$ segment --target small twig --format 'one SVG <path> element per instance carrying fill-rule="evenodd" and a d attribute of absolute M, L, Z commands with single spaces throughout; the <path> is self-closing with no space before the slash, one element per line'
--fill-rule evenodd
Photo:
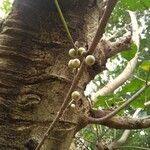
<path fill-rule="evenodd" d="M 96 127 L 96 131 L 97 141 L 100 141 L 100 135 L 99 137 L 100 133 L 99 135 L 99 129 L 97 124 L 95 125 Z"/>
<path fill-rule="evenodd" d="M 48 136 L 51 131 L 53 130 L 54 126 L 61 116 L 62 116 L 63 112 L 67 106 L 70 101 L 70 95 L 72 92 L 76 87 L 79 81 L 84 69 L 86 66 L 85 62 L 85 58 L 84 57 L 79 70 L 74 78 L 70 88 L 64 100 L 62 105 L 55 118 L 45 133 L 42 139 L 35 150 L 40 150 L 40 149 L 43 144 L 45 140 Z M 116 4 L 117 2 L 117 0 L 110 0 L 107 2 L 107 6 L 105 11 L 102 17 L 97 31 L 90 48 L 89 47 L 88 53 L 92 54 L 94 51 L 97 45 L 102 37 L 103 34 L 105 30 L 106 25 Z M 57 0 L 55 0 L 56 3 Z"/>
<path fill-rule="evenodd" d="M 130 98 L 124 103 L 119 107 L 107 115 L 101 118 L 96 118 L 88 117 L 89 122 L 95 123 L 99 122 L 99 123 L 111 118 L 114 116 L 123 109 L 127 106 L 134 100 L 144 91 L 150 86 L 150 82 L 149 82 L 145 85 L 139 90 Z"/>
<path fill-rule="evenodd" d="M 148 81 L 150 74 L 150 67 L 149 69 L 146 77 L 146 81 L 145 84 L 149 83 L 148 82 Z"/>
<path fill-rule="evenodd" d="M 147 81 L 143 79 L 135 75 L 134 74 L 134 78 L 135 78 L 143 82 L 145 82 Z"/>

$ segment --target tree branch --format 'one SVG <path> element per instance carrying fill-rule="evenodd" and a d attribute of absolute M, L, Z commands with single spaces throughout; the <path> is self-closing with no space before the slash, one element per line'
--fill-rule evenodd
<path fill-rule="evenodd" d="M 148 84 L 144 84 L 146 85 L 144 86 L 139 90 L 130 98 L 124 103 L 119 107 L 110 113 L 102 117 L 101 117 L 98 119 L 90 117 L 87 117 L 88 121 L 91 123 L 97 123 L 102 124 L 100 123 L 104 122 L 114 116 L 120 111 L 127 106 L 134 100 L 146 89 L 150 86 L 150 82 L 146 83 Z"/>
<path fill-rule="evenodd" d="M 106 126 L 110 128 L 121 129 L 136 129 L 149 128 L 150 126 L 150 119 L 141 119 L 126 117 L 115 116 L 107 120 L 105 120 L 102 122 L 91 122 L 90 120 L 86 123 L 90 124 L 91 123 L 100 124 Z M 101 118 L 105 116 L 111 112 L 107 110 L 92 110 L 91 115 L 94 118 Z"/>
<path fill-rule="evenodd" d="M 103 15 L 100 21 L 100 23 L 95 36 L 88 52 L 91 54 L 92 54 L 100 40 L 103 35 L 103 34 L 105 31 L 106 26 L 112 12 L 118 0 L 109 0 L 107 3 L 107 5 L 106 10 L 105 10 Z"/>
<path fill-rule="evenodd" d="M 125 51 L 123 50 L 128 50 L 130 48 L 131 44 L 131 34 L 127 34 L 129 35 L 126 35 L 122 37 L 118 40 L 115 42 L 111 42 L 110 49 L 106 56 L 108 57 L 106 58 L 109 58 L 115 55 L 120 52 Z"/>
<path fill-rule="evenodd" d="M 128 63 L 126 67 L 121 74 L 112 81 L 107 83 L 107 85 L 106 85 L 101 89 L 97 91 L 97 92 L 92 95 L 92 100 L 94 100 L 95 101 L 98 96 L 104 96 L 112 92 L 120 86 L 126 81 L 128 80 L 133 73 L 136 67 L 138 59 L 138 54 L 136 54 L 134 58 L 131 59 Z"/>

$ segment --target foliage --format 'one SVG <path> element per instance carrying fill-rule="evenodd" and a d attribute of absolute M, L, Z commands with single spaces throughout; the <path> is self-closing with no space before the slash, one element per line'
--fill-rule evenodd
<path fill-rule="evenodd" d="M 139 89 L 144 85 L 146 80 L 150 81 L 149 71 L 150 69 L 150 44 L 149 46 L 150 36 L 149 32 L 150 30 L 150 20 L 148 17 L 150 14 L 149 7 L 150 9 L 150 1 L 144 0 L 121 0 L 118 4 L 112 16 L 108 26 L 106 36 L 109 36 L 112 41 L 115 41 L 119 37 L 123 35 L 127 30 L 131 30 L 131 25 L 129 17 L 127 10 L 136 11 L 140 28 L 141 38 L 140 54 L 138 66 L 134 74 L 122 87 L 118 88 L 115 92 L 108 95 L 109 96 L 104 96 L 98 97 L 97 101 L 94 104 L 95 108 L 102 108 L 113 109 L 119 106 Z M 93 82 L 94 86 L 94 92 L 98 89 L 103 87 L 109 80 L 118 76 L 126 65 L 128 61 L 132 59 L 136 52 L 136 45 L 132 43 L 130 50 L 123 52 L 115 57 L 110 59 L 109 62 L 115 65 L 114 69 L 108 67 L 107 73 L 101 74 L 96 76 Z M 145 106 L 144 103 L 150 100 L 150 87 L 133 102 L 126 108 L 120 112 L 120 115 L 129 115 L 134 113 L 137 108 L 142 108 L 143 110 L 140 115 L 143 116 L 149 115 L 149 106 Z M 137 130 L 133 131 L 130 137 L 127 142 L 127 145 L 146 147 L 150 147 L 150 132 L 149 128 L 144 130 Z M 105 127 L 100 126 L 97 127 L 102 129 L 100 135 L 104 135 L 101 137 L 101 141 L 107 141 L 111 142 L 115 139 L 119 139 L 123 131 L 121 130 L 115 130 L 109 129 Z M 88 133 L 93 135 L 97 135 L 98 130 L 90 130 L 86 129 L 85 136 L 83 131 L 82 136 L 85 140 Z M 95 137 L 90 136 L 90 145 L 87 145 L 93 149 L 94 149 L 96 142 L 95 143 Z M 117 58 L 120 63 L 120 56 L 122 60 L 121 63 L 122 65 L 115 63 Z M 111 38 L 111 35 L 116 35 L 115 37 Z M 108 134 L 104 134 L 106 130 Z M 119 32 L 116 32 L 116 28 L 117 30 Z M 96 125 L 93 125 L 93 129 L 94 127 Z M 104 78 L 105 75 L 105 80 Z"/>
<path fill-rule="evenodd" d="M 3 0 L 1 7 L 0 5 L 0 10 L 1 10 L 6 14 L 8 14 L 11 9 L 11 1 L 9 0 Z"/>
<path fill-rule="evenodd" d="M 129 0 L 122 0 L 121 2 L 124 8 L 126 8 L 130 10 L 136 11 L 137 10 L 141 10 L 139 11 L 147 9 L 150 7 L 150 1 L 146 0 L 131 0 L 133 1 Z"/>

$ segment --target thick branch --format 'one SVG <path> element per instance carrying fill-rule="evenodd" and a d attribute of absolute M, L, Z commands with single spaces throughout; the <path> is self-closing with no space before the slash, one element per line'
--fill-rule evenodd
<path fill-rule="evenodd" d="M 112 92 L 120 86 L 126 81 L 128 80 L 133 73 L 136 67 L 138 59 L 138 54 L 136 54 L 134 58 L 129 61 L 126 67 L 120 75 L 116 77 L 113 81 L 107 83 L 107 85 L 106 85 L 101 89 L 97 91 L 97 92 L 92 95 L 92 99 L 95 100 L 97 100 L 95 99 L 99 96 L 104 96 Z"/>
<path fill-rule="evenodd" d="M 150 86 L 150 82 L 146 83 L 148 84 L 144 84 L 146 85 L 144 86 L 139 90 L 130 98 L 124 103 L 116 109 L 110 113 L 103 117 L 98 119 L 88 117 L 90 118 L 87 119 L 91 120 L 89 121 L 95 123 L 99 122 L 99 123 L 109 119 L 110 118 L 116 115 L 116 114 L 127 106 L 134 100 L 146 89 Z"/>
<path fill-rule="evenodd" d="M 109 52 L 107 54 L 107 58 L 109 58 L 117 54 L 118 53 L 129 49 L 131 45 L 131 34 L 130 34 L 126 36 L 124 36 L 117 41 L 116 42 L 112 42 L 110 46 L 111 46 Z"/>
<path fill-rule="evenodd" d="M 115 116 L 110 119 L 106 120 L 102 122 L 91 122 L 90 119 L 88 123 L 90 123 L 88 124 L 92 123 L 104 125 L 110 128 L 121 129 L 136 129 L 149 128 L 150 126 L 150 119 L 141 119 L 133 118 L 125 117 Z M 107 115 L 107 113 L 108 115 L 110 111 L 98 110 L 92 110 L 91 114 L 93 118 L 101 118 Z"/>

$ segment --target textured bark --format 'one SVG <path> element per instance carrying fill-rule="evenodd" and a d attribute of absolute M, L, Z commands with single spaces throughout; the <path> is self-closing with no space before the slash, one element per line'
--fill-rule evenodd
<path fill-rule="evenodd" d="M 54 4 L 54 1 L 50 0 L 15 0 L 12 11 L 9 15 L 0 25 L 0 132 L 0 150 L 6 150 L 21 149 L 34 150 L 37 145 L 41 140 L 45 132 L 50 124 L 54 119 L 61 106 L 66 95 L 71 85 L 74 75 L 67 65 L 70 58 L 68 55 L 68 51 L 72 46 L 68 38 Z M 88 82 L 98 73 L 102 71 L 105 67 L 106 60 L 123 49 L 129 47 L 130 43 L 130 37 L 123 40 L 124 43 L 112 43 L 107 41 L 101 40 L 94 52 L 96 63 L 91 67 L 85 67 L 84 71 L 76 90 L 80 91 L 82 96 L 79 101 L 75 102 L 76 106 L 75 108 L 68 107 L 64 115 L 61 117 L 53 130 L 42 146 L 42 150 L 65 150 L 69 149 L 71 143 L 75 133 L 85 126 L 89 123 L 81 117 L 83 113 L 85 117 L 90 115 L 88 102 L 84 96 L 83 92 Z M 88 48 L 91 43 L 102 15 L 105 4 L 102 0 L 59 0 L 60 5 L 66 20 L 72 36 L 77 46 Z"/>
<path fill-rule="evenodd" d="M 54 118 L 61 105 L 66 94 L 71 84 L 73 77 L 73 75 L 66 65 L 69 59 L 68 50 L 72 47 L 70 42 L 67 38 L 66 33 L 64 29 L 54 5 L 53 1 L 47 0 L 16 0 L 13 5 L 13 9 L 2 25 L 0 37 L 0 132 L 0 150 L 26 149 L 33 150 L 42 137 L 47 128 Z M 60 3 L 69 27 L 74 40 L 78 42 L 79 46 L 84 46 L 90 43 L 92 34 L 94 29 L 93 26 L 97 27 L 99 12 L 95 5 L 89 0 L 61 0 Z M 84 124 L 80 122 L 79 116 L 81 112 L 86 112 L 88 106 L 86 101 L 83 101 L 84 97 L 79 101 L 77 103 L 75 109 L 68 108 L 65 114 L 61 119 L 53 131 L 43 145 L 42 149 L 61 150 L 68 149 L 74 135 Z M 83 93 L 85 87 L 89 80 L 94 77 L 97 72 L 100 71 L 100 63 L 99 62 L 91 69 L 85 70 L 84 74 L 78 85 L 77 90 Z M 97 16 L 97 24 L 93 24 L 89 21 L 91 14 Z M 106 61 L 102 56 L 97 56 L 103 63 Z M 96 67 L 97 71 L 93 71 Z"/>

